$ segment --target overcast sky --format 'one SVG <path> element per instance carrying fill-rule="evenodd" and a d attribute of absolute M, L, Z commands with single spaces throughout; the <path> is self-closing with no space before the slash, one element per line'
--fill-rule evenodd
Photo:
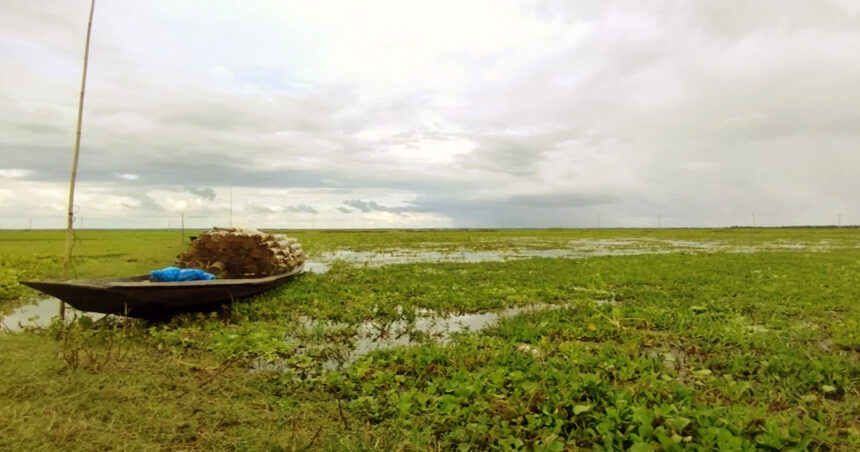
<path fill-rule="evenodd" d="M 256 227 L 595 227 L 642 227 L 667 226 L 724 226 L 757 225 L 835 224 L 860 223 L 860 6 L 856 0 L 575 1 L 328 1 L 98 0 L 94 19 L 76 200 L 79 227 L 177 227 L 183 211 L 187 227 L 222 225 L 232 224 Z M 0 15 L 0 228 L 63 227 L 89 1 L 1 0 Z"/>

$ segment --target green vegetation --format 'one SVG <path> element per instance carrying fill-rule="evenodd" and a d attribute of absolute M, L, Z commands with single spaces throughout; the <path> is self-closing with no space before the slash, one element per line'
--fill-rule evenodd
<path fill-rule="evenodd" d="M 337 249 L 375 250 L 401 248 L 452 249 L 560 248 L 574 240 L 642 238 L 719 242 L 738 247 L 770 243 L 804 243 L 816 246 L 748 252 L 712 251 L 564 259 L 538 259 L 477 263 L 420 263 L 373 268 L 335 264 L 327 274 L 305 274 L 283 288 L 216 313 L 180 315 L 167 322 L 80 319 L 62 335 L 57 327 L 0 335 L 0 417 L 0 450 L 376 450 L 837 450 L 860 449 L 860 231 L 847 229 L 616 231 L 468 231 L 294 232 L 311 254 Z M 137 273 L 168 263 L 182 246 L 176 233 L 160 231 L 83 231 L 76 268 L 79 275 L 100 276 Z M 33 295 L 16 285 L 17 278 L 56 276 L 62 233 L 53 232 L 0 232 L 0 258 L 7 309 Z M 416 326 L 426 314 L 455 315 L 527 305 L 536 306 L 480 331 L 457 333 L 446 342 L 433 341 Z M 374 351 L 340 367 L 356 341 L 354 334 L 369 321 L 383 335 L 393 324 L 404 325 L 415 345 Z"/>

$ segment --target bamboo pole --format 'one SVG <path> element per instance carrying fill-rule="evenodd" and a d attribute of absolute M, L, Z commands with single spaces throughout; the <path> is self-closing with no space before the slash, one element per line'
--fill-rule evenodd
<path fill-rule="evenodd" d="M 70 175 L 70 183 L 68 203 L 66 238 L 64 259 L 62 276 L 64 280 L 68 279 L 68 275 L 71 264 L 72 249 L 74 244 L 74 232 L 73 228 L 74 214 L 74 196 L 80 147 L 82 119 L 87 71 L 88 59 L 91 31 L 95 0 L 92 0 L 87 29 L 79 105 L 77 120 L 76 136 L 71 170 Z M 65 322 L 65 303 L 61 300 L 59 306 L 59 315 L 61 322 Z"/>

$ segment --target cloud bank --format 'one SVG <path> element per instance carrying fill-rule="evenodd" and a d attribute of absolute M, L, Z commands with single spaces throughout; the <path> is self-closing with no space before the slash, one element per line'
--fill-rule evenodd
<path fill-rule="evenodd" d="M 342 2 L 137 2 L 121 0 L 96 4 L 84 120 L 77 211 L 85 227 L 168 227 L 184 215 L 191 228 L 231 223 L 267 227 L 593 227 L 638 227 L 665 226 L 751 225 L 754 211 L 759 225 L 823 224 L 860 222 L 860 210 L 854 194 L 860 166 L 860 58 L 860 4 L 848 1 L 610 1 L 443 1 L 417 5 L 394 1 Z M 0 61 L 5 70 L 0 99 L 0 228 L 62 227 L 88 8 L 88 1 L 33 1 L 0 5 Z"/>

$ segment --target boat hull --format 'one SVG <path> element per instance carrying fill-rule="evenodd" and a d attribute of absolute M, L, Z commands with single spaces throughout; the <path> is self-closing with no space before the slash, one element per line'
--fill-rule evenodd
<path fill-rule="evenodd" d="M 96 312 L 141 317 L 161 317 L 180 312 L 199 311 L 206 310 L 269 290 L 287 282 L 304 270 L 302 266 L 288 273 L 261 278 L 243 279 L 227 279 L 180 282 L 151 282 L 148 275 L 127 278 L 78 280 L 60 282 L 38 281 L 22 281 L 21 283 L 57 298 L 82 311 Z"/>

